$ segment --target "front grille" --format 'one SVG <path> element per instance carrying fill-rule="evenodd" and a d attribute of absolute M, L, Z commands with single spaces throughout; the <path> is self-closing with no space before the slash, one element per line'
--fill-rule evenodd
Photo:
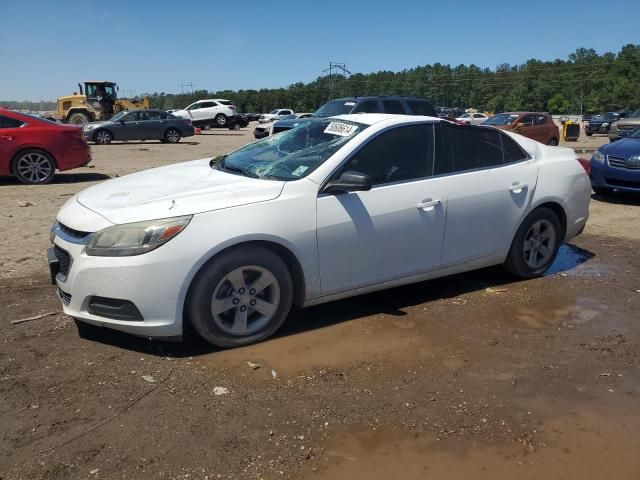
<path fill-rule="evenodd" d="M 71 265 L 71 258 L 70 254 L 66 251 L 62 249 L 55 245 L 54 250 L 55 255 L 59 262 L 60 272 L 63 276 L 67 276 Z"/>
<path fill-rule="evenodd" d="M 609 165 L 613 167 L 626 169 L 633 170 L 640 170 L 640 163 L 631 162 L 621 157 L 608 156 Z"/>
<path fill-rule="evenodd" d="M 640 127 L 640 125 L 618 125 L 617 128 L 622 131 L 633 130 L 636 128 Z"/>
<path fill-rule="evenodd" d="M 91 235 L 91 232 L 78 231 L 67 226 L 57 221 L 56 227 L 62 232 L 68 236 L 79 241 L 84 240 L 87 236 Z"/>
<path fill-rule="evenodd" d="M 72 295 L 65 292 L 59 288 L 58 289 L 58 295 L 63 304 L 68 306 L 72 298 Z"/>
<path fill-rule="evenodd" d="M 631 181 L 623 180 L 608 178 L 605 177 L 605 180 L 608 185 L 615 187 L 623 187 L 628 188 L 639 189 L 640 191 L 640 182 L 636 181 Z"/>

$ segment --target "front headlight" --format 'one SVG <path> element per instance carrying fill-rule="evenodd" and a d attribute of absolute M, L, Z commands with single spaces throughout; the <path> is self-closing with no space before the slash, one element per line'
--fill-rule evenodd
<path fill-rule="evenodd" d="M 606 127 L 610 125 L 609 124 L 608 122 L 604 122 L 603 124 L 602 122 L 602 127 Z"/>
<path fill-rule="evenodd" d="M 101 230 L 93 236 L 86 249 L 87 255 L 96 256 L 130 256 L 143 254 L 155 249 L 172 239 L 182 231 L 188 224 L 192 216 L 184 216 L 118 225 Z"/>
<path fill-rule="evenodd" d="M 95 125 L 92 125 L 88 124 L 84 126 L 84 130 L 91 130 L 95 128 Z"/>
<path fill-rule="evenodd" d="M 603 162 L 605 158 L 605 155 L 598 150 L 596 150 L 593 155 L 592 158 L 592 160 Z"/>

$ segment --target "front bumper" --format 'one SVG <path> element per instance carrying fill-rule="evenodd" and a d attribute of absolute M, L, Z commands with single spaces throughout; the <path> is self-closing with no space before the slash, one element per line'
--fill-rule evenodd
<path fill-rule="evenodd" d="M 261 139 L 269 136 L 269 130 L 257 131 L 259 130 L 254 130 L 254 138 L 259 139 Z"/>
<path fill-rule="evenodd" d="M 596 124 L 594 125 L 590 124 L 586 126 L 585 127 L 585 133 L 590 134 L 604 134 L 609 132 L 610 127 L 608 126 L 605 127 L 600 124 Z"/>
<path fill-rule="evenodd" d="M 617 189 L 623 191 L 636 192 L 640 192 L 640 170 L 634 170 L 623 168 L 611 167 L 607 158 L 603 162 L 591 160 L 591 169 L 590 176 L 591 182 L 594 187 Z"/>
<path fill-rule="evenodd" d="M 73 243 L 56 235 L 53 246 L 58 248 L 58 256 L 48 252 L 49 263 L 53 280 L 58 288 L 58 293 L 65 313 L 77 320 L 97 326 L 106 327 L 144 337 L 163 338 L 182 337 L 182 307 L 179 297 L 180 287 L 193 263 L 167 245 L 142 255 L 126 257 L 99 257 L 85 255 L 85 243 Z M 111 301 L 118 300 L 123 305 L 132 304 L 139 313 L 138 318 L 114 315 L 107 313 L 100 315 L 95 312 L 106 312 L 104 306 L 119 309 Z M 96 297 L 103 306 L 102 310 L 95 308 Z"/>

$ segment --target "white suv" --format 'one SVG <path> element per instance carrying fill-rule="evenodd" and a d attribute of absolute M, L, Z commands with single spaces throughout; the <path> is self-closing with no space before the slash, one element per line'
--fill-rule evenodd
<path fill-rule="evenodd" d="M 226 127 L 231 122 L 235 120 L 237 116 L 236 108 L 231 101 L 223 99 L 207 99 L 197 101 L 191 104 L 184 109 L 173 112 L 173 115 L 183 118 L 191 119 L 194 126 L 198 127 L 203 126 L 213 126 Z"/>
<path fill-rule="evenodd" d="M 260 115 L 258 119 L 259 123 L 267 123 L 273 121 L 278 120 L 288 115 L 294 114 L 293 110 L 289 109 L 275 109 L 268 114 L 264 114 Z"/>

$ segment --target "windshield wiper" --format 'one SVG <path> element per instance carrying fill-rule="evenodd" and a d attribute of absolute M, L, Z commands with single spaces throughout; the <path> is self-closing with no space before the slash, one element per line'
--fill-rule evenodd
<path fill-rule="evenodd" d="M 223 156 L 217 157 L 211 160 L 210 165 L 213 168 L 216 164 L 220 170 L 232 172 L 242 174 L 240 175 L 246 176 L 252 178 L 261 178 L 253 172 L 229 165 L 225 163 L 225 159 L 227 158 L 227 154 Z"/>

